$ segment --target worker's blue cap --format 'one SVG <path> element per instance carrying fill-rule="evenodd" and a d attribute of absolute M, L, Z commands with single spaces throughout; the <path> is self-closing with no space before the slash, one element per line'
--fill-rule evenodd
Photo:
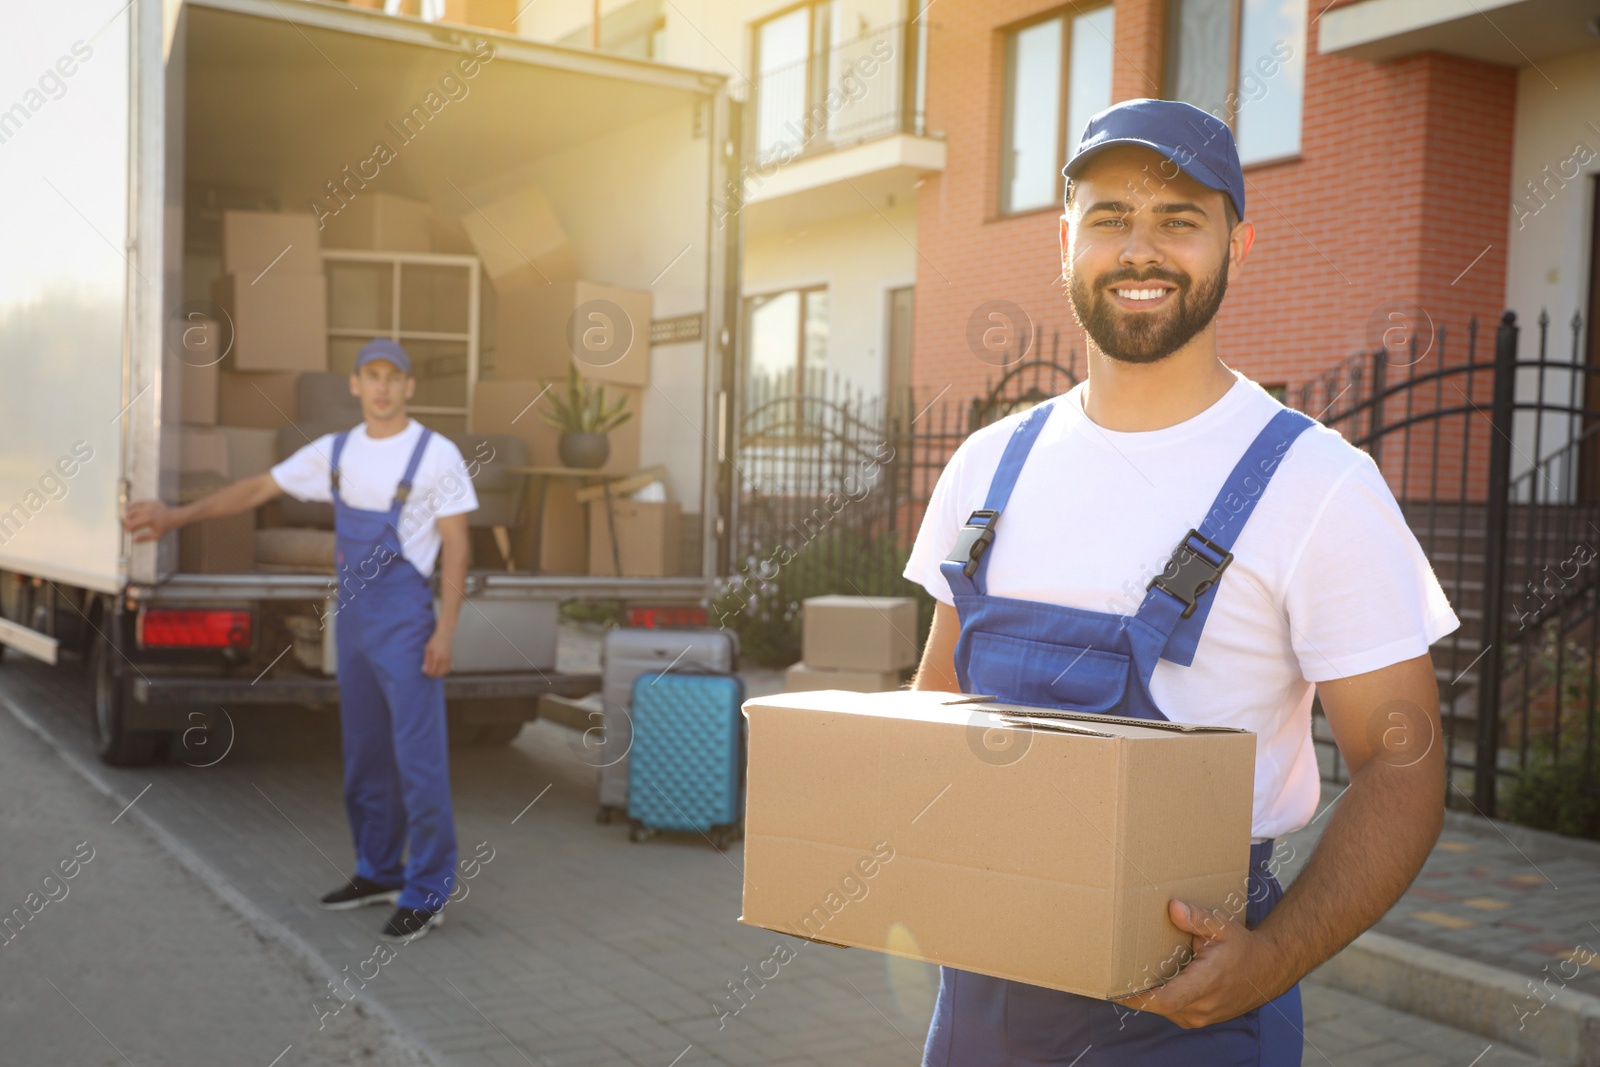
<path fill-rule="evenodd" d="M 1192 104 L 1179 101 L 1141 98 L 1123 101 L 1092 116 L 1085 127 L 1075 152 L 1061 172 L 1070 179 L 1080 173 L 1088 161 L 1108 146 L 1122 144 L 1143 146 L 1162 154 L 1198 183 L 1228 195 L 1240 219 L 1244 218 L 1245 195 L 1242 171 L 1234 138 L 1227 124 Z"/>
<path fill-rule="evenodd" d="M 412 372 L 411 362 L 405 350 L 396 342 L 389 339 L 379 338 L 369 342 L 360 349 L 355 360 L 354 369 L 358 370 L 364 365 L 375 360 L 387 360 L 409 376 Z"/>

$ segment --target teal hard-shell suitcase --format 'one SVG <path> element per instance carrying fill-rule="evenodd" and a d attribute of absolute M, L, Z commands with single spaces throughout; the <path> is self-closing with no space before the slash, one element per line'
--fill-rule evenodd
<path fill-rule="evenodd" d="M 705 835 L 718 849 L 725 848 L 742 821 L 745 730 L 741 708 L 744 698 L 743 680 L 737 675 L 662 672 L 643 674 L 635 681 L 632 694 L 633 743 L 629 763 L 628 816 L 634 821 L 633 840 L 642 840 L 658 830 L 691 831 Z"/>

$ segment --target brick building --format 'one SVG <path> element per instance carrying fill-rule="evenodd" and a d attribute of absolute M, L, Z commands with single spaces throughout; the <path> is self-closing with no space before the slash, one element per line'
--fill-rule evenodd
<path fill-rule="evenodd" d="M 1054 0 L 945 1 L 929 11 L 927 94 L 928 128 L 945 137 L 948 164 L 920 187 L 913 385 L 919 395 L 977 396 L 1000 372 L 996 359 L 969 342 L 971 316 L 988 301 L 1011 300 L 1036 323 L 1045 342 L 1060 329 L 1062 362 L 1074 345 L 1082 377 L 1084 344 L 1060 276 L 1061 166 L 1093 105 L 1142 96 L 1185 99 L 1229 120 L 1239 141 L 1255 245 L 1231 284 L 1217 323 L 1222 359 L 1264 385 L 1295 386 L 1355 352 L 1446 327 L 1459 338 L 1470 315 L 1491 327 L 1505 306 L 1519 306 L 1528 321 L 1547 303 L 1558 322 L 1593 305 L 1592 236 L 1565 254 L 1565 278 L 1542 289 L 1507 277 L 1511 261 L 1539 259 L 1550 240 L 1531 238 L 1513 201 L 1514 179 L 1536 177 L 1542 126 L 1558 118 L 1579 137 L 1584 113 L 1600 119 L 1600 83 L 1591 71 L 1598 44 L 1572 5 L 1557 2 L 1405 4 L 1404 0 L 1237 0 L 1120 0 L 1102 5 Z M 1568 194 L 1540 221 L 1563 232 L 1592 229 L 1593 177 L 1583 195 Z M 1557 66 L 1570 69 L 1558 115 L 1544 76 Z M 1029 138 L 1052 126 L 1061 132 L 1054 154 L 1033 150 Z M 1535 115 L 1522 98 L 1531 88 L 1544 101 Z M 1061 91 L 1039 112 L 1040 87 Z"/>

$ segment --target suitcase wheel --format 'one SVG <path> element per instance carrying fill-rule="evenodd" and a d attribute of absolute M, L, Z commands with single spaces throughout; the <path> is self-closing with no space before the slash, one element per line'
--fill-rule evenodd
<path fill-rule="evenodd" d="M 725 851 L 731 842 L 731 834 L 727 829 L 714 831 L 711 837 L 711 841 L 714 847 L 719 851 Z"/>
<path fill-rule="evenodd" d="M 612 820 L 612 810 L 609 806 L 603 805 L 598 808 L 596 815 L 596 822 L 602 825 L 608 825 Z"/>
<path fill-rule="evenodd" d="M 640 843 L 646 841 L 653 835 L 653 831 L 646 827 L 636 825 L 630 829 L 630 840 L 635 843 Z"/>

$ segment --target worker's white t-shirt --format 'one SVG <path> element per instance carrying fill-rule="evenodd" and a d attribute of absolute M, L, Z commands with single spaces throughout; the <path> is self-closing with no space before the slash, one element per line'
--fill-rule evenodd
<path fill-rule="evenodd" d="M 1314 683 L 1367 672 L 1418 656 L 1460 624 L 1382 474 L 1369 456 L 1318 422 L 1294 440 L 1235 542 L 1232 563 L 1208 595 L 1215 597 L 1190 667 L 1159 660 L 1149 686 L 1157 705 L 1171 720 L 1245 728 L 1258 734 L 1252 836 L 1277 837 L 1306 825 L 1319 804 L 1319 774 L 1309 729 Z M 1236 370 L 1234 385 L 1204 412 L 1175 425 L 1147 432 L 1113 432 L 1092 422 L 1082 407 L 1083 382 L 1057 399 L 998 522 L 987 568 L 988 594 L 1125 615 L 1136 613 L 1151 578 L 1163 570 L 1180 538 L 1205 517 L 1228 474 L 1258 433 L 1284 405 Z M 990 481 L 1021 412 L 976 432 L 958 448 L 937 482 L 904 575 L 948 605 L 954 601 L 939 567 L 971 512 L 983 508 Z"/>
<path fill-rule="evenodd" d="M 435 431 L 427 444 L 398 524 L 404 556 L 423 577 L 430 577 L 441 545 L 435 518 L 475 511 L 479 505 L 463 457 L 453 442 Z M 387 513 L 423 427 L 413 418 L 401 433 L 378 439 L 369 437 L 364 423 L 351 431 L 340 459 L 340 497 L 348 506 Z M 303 501 L 331 502 L 330 468 L 335 434 L 325 434 L 270 469 L 273 479 L 283 491 Z"/>

